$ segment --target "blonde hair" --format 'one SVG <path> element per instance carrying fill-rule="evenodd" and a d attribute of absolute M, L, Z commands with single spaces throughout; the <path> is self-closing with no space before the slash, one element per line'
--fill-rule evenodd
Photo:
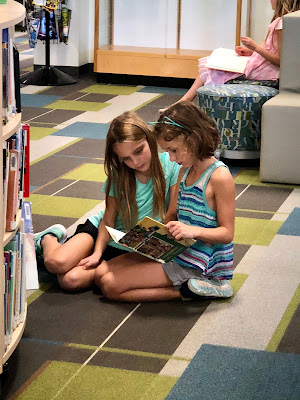
<path fill-rule="evenodd" d="M 214 120 L 205 114 L 200 108 L 190 101 L 181 101 L 169 107 L 160 117 L 157 124 L 155 126 L 155 134 L 158 139 L 161 138 L 166 141 L 170 141 L 180 136 L 182 137 L 189 150 L 201 161 L 212 156 L 218 145 L 220 140 L 218 129 Z M 170 121 L 165 119 L 167 116 L 174 124 L 170 124 Z"/>
<path fill-rule="evenodd" d="M 281 17 L 289 13 L 294 12 L 298 10 L 300 10 L 300 0 L 277 0 L 276 5 L 274 12 L 273 17 L 271 22 L 273 22 L 276 18 Z"/>
<path fill-rule="evenodd" d="M 153 186 L 153 216 L 158 216 L 163 219 L 165 212 L 165 197 L 166 189 L 165 178 L 158 154 L 157 144 L 153 134 L 146 123 L 134 112 L 126 112 L 113 120 L 109 129 L 106 140 L 105 159 L 104 166 L 107 177 L 107 183 L 106 196 L 109 196 L 110 189 L 113 187 L 118 212 L 126 230 L 131 229 L 138 221 L 138 211 L 136 199 L 136 178 L 134 170 L 130 168 L 123 162 L 122 162 L 114 151 L 115 144 L 127 141 L 139 141 L 144 139 L 148 142 L 151 154 L 151 162 L 150 169 Z"/>

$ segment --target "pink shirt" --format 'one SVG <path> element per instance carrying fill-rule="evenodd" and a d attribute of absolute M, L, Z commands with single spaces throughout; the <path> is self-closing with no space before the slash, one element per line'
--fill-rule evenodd
<path fill-rule="evenodd" d="M 275 80 L 279 78 L 280 67 L 275 65 L 268 61 L 258 53 L 254 52 L 249 59 L 246 66 L 245 73 L 246 78 L 254 80 L 256 79 L 263 80 Z M 269 26 L 268 33 L 264 44 L 264 48 L 274 54 L 278 52 L 278 45 L 277 36 L 275 33 L 276 30 L 282 30 L 282 19 L 283 18 L 279 17 L 272 22 Z"/>

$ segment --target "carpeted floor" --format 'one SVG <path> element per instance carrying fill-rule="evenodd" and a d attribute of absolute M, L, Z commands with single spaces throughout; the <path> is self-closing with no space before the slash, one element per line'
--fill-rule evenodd
<path fill-rule="evenodd" d="M 3 399 L 41 400 L 54 399 L 148 400 L 207 399 L 211 400 L 240 399 L 297 399 L 300 394 L 299 376 L 300 360 L 300 293 L 299 284 L 300 244 L 300 188 L 292 185 L 262 184 L 259 180 L 259 172 L 256 164 L 228 161 L 236 186 L 236 231 L 234 241 L 235 259 L 234 298 L 224 301 L 175 302 L 143 304 L 124 304 L 109 302 L 92 291 L 74 294 L 68 294 L 60 290 L 55 280 L 41 268 L 39 272 L 41 288 L 28 296 L 28 316 L 23 338 L 9 361 L 6 372 L 1 378 Z M 23 86 L 22 91 L 22 121 L 31 124 L 31 195 L 34 229 L 36 233 L 54 223 L 60 223 L 66 226 L 70 235 L 79 221 L 103 207 L 104 197 L 100 190 L 104 182 L 103 157 L 106 133 L 111 120 L 125 110 L 135 110 L 145 121 L 158 119 L 158 109 L 179 99 L 186 89 L 97 84 L 95 76 L 83 76 L 75 85 L 56 87 Z M 21 36 L 17 38 L 21 55 L 21 75 L 32 69 L 33 51 L 29 50 L 25 38 Z"/>

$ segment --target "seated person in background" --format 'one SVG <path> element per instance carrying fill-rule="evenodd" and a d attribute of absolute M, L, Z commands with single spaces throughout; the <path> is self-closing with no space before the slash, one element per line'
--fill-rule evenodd
<path fill-rule="evenodd" d="M 275 81 L 279 79 L 282 30 L 282 16 L 295 11 L 300 10 L 300 0 L 270 0 L 274 14 L 265 39 L 261 45 L 258 44 L 248 37 L 241 37 L 241 42 L 246 47 L 236 46 L 236 53 L 241 56 L 250 56 L 244 74 L 233 72 L 207 68 L 206 65 L 208 57 L 199 59 L 199 74 L 191 87 L 188 91 L 179 101 L 187 100 L 191 101 L 196 97 L 198 88 L 205 85 L 216 84 L 223 84 L 228 81 L 240 77 L 251 80 L 273 80 Z M 166 109 L 161 109 L 160 112 L 162 112 Z"/>

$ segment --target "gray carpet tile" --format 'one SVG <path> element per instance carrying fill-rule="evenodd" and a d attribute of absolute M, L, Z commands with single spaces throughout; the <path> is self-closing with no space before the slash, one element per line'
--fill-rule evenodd
<path fill-rule="evenodd" d="M 60 86 L 56 86 L 50 87 L 44 91 L 43 92 L 44 95 L 50 95 L 65 96 L 72 93 L 77 92 L 87 87 L 96 83 L 95 77 L 91 76 L 90 78 L 85 80 L 81 79 L 77 81 L 77 83 L 69 85 Z"/>
<path fill-rule="evenodd" d="M 31 120 L 33 118 L 40 116 L 40 115 L 45 113 L 51 111 L 51 110 L 43 108 L 33 107 L 22 107 L 22 122 L 26 122 Z M 52 117 L 50 117 L 50 121 L 48 117 L 48 121 L 54 123 L 52 124 L 56 124 L 55 120 L 52 120 Z M 34 123 L 38 122 L 36 118 Z"/>
<path fill-rule="evenodd" d="M 159 112 L 159 108 L 161 107 L 155 106 L 146 105 L 136 110 L 136 113 L 145 121 L 157 121 L 160 115 Z"/>
<path fill-rule="evenodd" d="M 80 99 L 80 101 L 97 102 L 101 103 L 108 102 L 109 104 L 109 100 L 117 96 L 116 95 L 106 94 L 105 94 L 90 93 Z M 83 94 L 82 92 L 81 94 Z"/>
<path fill-rule="evenodd" d="M 294 314 L 283 336 L 277 349 L 278 352 L 300 354 L 300 339 L 299 341 L 300 335 L 300 305 L 298 305 L 297 309 Z"/>
<path fill-rule="evenodd" d="M 61 177 L 68 172 L 87 162 L 87 161 L 73 157 L 58 157 L 54 155 L 46 158 L 31 166 L 30 169 L 30 182 L 32 186 L 41 186 L 46 184 L 56 179 Z"/>
<path fill-rule="evenodd" d="M 233 259 L 234 264 L 234 268 L 236 267 L 243 258 L 244 256 L 250 248 L 252 246 L 248 245 L 238 244 L 234 244 L 234 261 Z"/>
<path fill-rule="evenodd" d="M 64 110 L 59 109 L 55 109 L 51 112 L 49 112 L 45 114 L 46 111 L 50 111 L 50 109 L 44 108 L 44 114 L 39 117 L 35 118 L 35 122 L 47 123 L 51 123 L 55 125 L 61 124 L 62 123 L 83 113 L 85 111 Z"/>
<path fill-rule="evenodd" d="M 152 101 L 149 105 L 161 108 L 164 108 L 169 106 L 181 99 L 182 96 L 180 95 L 176 95 L 166 94 L 168 95 L 163 95 L 160 97 Z"/>
<path fill-rule="evenodd" d="M 179 301 L 160 303 L 143 303 L 140 307 L 107 343 L 108 347 L 165 354 L 172 355 L 181 342 L 210 303 L 210 301 L 202 300 L 194 302 L 185 302 Z"/>
<path fill-rule="evenodd" d="M 294 189 L 273 187 L 259 186 L 252 186 L 247 189 L 247 196 L 241 196 L 236 202 L 236 208 L 248 209 L 252 210 L 271 211 L 275 212 L 287 198 Z"/>
<path fill-rule="evenodd" d="M 145 372 L 154 373 L 159 373 L 162 369 L 168 360 L 151 357 L 137 356 L 135 355 L 100 351 L 102 352 L 97 353 L 95 357 L 89 362 L 89 365 L 95 365 L 104 367 L 121 369 L 128 370 Z"/>
<path fill-rule="evenodd" d="M 270 220 L 274 215 L 275 214 L 270 212 L 268 213 L 260 212 L 244 211 L 236 210 L 236 217 L 251 218 L 261 219 L 265 219 Z"/>
<path fill-rule="evenodd" d="M 74 184 L 68 187 L 57 194 L 59 196 L 70 197 L 75 198 L 90 199 L 101 200 L 105 200 L 105 194 L 101 190 L 103 186 L 103 183 L 95 182 L 83 181 L 79 181 Z"/>
<path fill-rule="evenodd" d="M 50 359 L 54 361 L 70 362 L 79 364 L 83 364 L 92 354 L 94 351 L 94 349 L 83 348 L 64 346 L 60 346 L 57 350 L 57 351 L 50 354 Z"/>
<path fill-rule="evenodd" d="M 56 153 L 56 155 L 61 155 L 79 157 L 95 159 L 102 158 L 104 161 L 105 147 L 105 139 L 82 139 L 82 140 L 71 145 L 63 149 Z M 95 160 L 96 163 L 101 161 Z"/>
<path fill-rule="evenodd" d="M 235 184 L 235 192 L 236 198 L 247 186 L 248 185 L 240 184 Z"/>
<path fill-rule="evenodd" d="M 80 181 L 76 182 L 68 179 L 58 179 L 52 183 L 34 192 L 35 194 L 50 195 L 59 191 L 56 196 L 70 197 L 75 198 L 83 198 L 88 199 L 105 200 L 105 194 L 101 190 L 104 184 L 100 182 Z"/>
<path fill-rule="evenodd" d="M 49 290 L 37 299 L 30 305 L 27 317 L 25 332 L 25 337 L 31 337 L 40 340 L 45 340 L 99 346 L 128 314 L 135 306 L 135 304 L 131 304 L 108 302 L 101 302 L 98 296 L 94 295 L 92 291 L 73 293 L 68 293 L 64 292 L 58 287 L 52 286 Z M 45 313 L 44 304 L 47 304 L 47 312 Z"/>
<path fill-rule="evenodd" d="M 33 214 L 32 217 L 33 225 L 33 229 L 35 233 L 42 231 L 55 224 L 60 224 L 66 227 L 67 228 L 72 225 L 78 220 L 75 218 L 56 216 Z"/>

